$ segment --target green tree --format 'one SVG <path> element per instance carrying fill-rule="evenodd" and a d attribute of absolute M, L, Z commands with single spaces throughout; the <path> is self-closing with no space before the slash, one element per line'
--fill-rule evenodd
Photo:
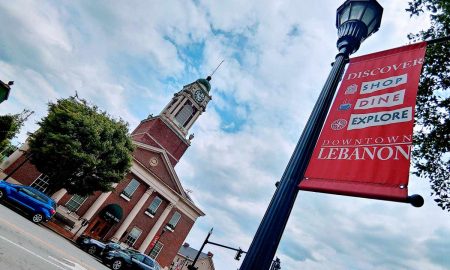
<path fill-rule="evenodd" d="M 36 132 L 30 135 L 30 162 L 36 166 L 38 170 L 49 177 L 49 193 L 53 193 L 64 187 L 70 194 L 77 194 L 81 196 L 89 195 L 96 191 L 112 191 L 112 184 L 120 182 L 129 171 L 131 164 L 133 145 L 128 133 L 128 125 L 122 120 L 113 119 L 95 106 L 91 106 L 85 101 L 71 97 L 66 99 L 60 99 L 55 103 L 48 103 L 48 115 L 38 123 L 40 127 Z"/>
<path fill-rule="evenodd" d="M 16 137 L 28 116 L 32 113 L 28 110 L 24 110 L 21 114 L 9 114 L 0 116 L 0 153 L 6 148 L 11 146 L 11 139 Z"/>
<path fill-rule="evenodd" d="M 420 130 L 416 132 L 414 138 L 415 146 L 413 150 L 413 162 L 416 175 L 430 179 L 432 193 L 438 206 L 445 210 L 450 211 L 450 100 L 450 42 L 445 42 L 428 46 L 422 74 L 419 86 L 415 120 Z M 450 36 L 450 0 L 415 0 L 410 2 L 407 11 L 413 16 L 430 16 L 431 24 L 429 28 L 418 33 L 409 35 L 410 40 L 428 40 Z"/>

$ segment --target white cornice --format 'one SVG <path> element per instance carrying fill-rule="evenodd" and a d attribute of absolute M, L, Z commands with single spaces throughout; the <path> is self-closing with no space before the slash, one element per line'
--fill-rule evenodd
<path fill-rule="evenodd" d="M 141 163 L 134 159 L 132 164 L 131 171 L 134 174 L 154 189 L 171 203 L 175 205 L 181 212 L 194 221 L 200 216 L 205 216 L 204 212 L 193 203 L 176 191 L 171 188 L 167 185 L 154 177 L 150 171 L 146 168 Z"/>
<path fill-rule="evenodd" d="M 148 150 L 162 154 L 163 157 L 163 161 L 165 166 L 169 172 L 170 175 L 173 180 L 183 196 L 186 197 L 186 194 L 176 173 L 172 165 L 168 156 L 167 155 L 167 151 L 149 145 L 134 141 L 134 144 L 139 148 L 146 150 Z"/>
<path fill-rule="evenodd" d="M 143 135 L 147 136 L 160 146 L 160 148 L 158 148 L 152 147 L 153 148 L 166 153 L 166 155 L 169 155 L 178 162 L 179 162 L 179 159 L 175 158 L 170 152 L 159 143 L 158 142 L 155 138 L 148 133 L 147 132 L 143 132 L 141 133 L 137 133 L 132 135 L 132 138 L 135 135 Z M 135 141 L 133 138 L 133 143 L 137 145 L 138 143 L 144 145 L 151 147 L 149 145 Z"/>

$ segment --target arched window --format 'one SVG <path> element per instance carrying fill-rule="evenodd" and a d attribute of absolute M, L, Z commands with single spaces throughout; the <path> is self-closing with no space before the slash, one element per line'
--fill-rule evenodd
<path fill-rule="evenodd" d="M 193 115 L 197 112 L 197 109 L 193 107 L 192 103 L 188 100 L 184 105 L 180 111 L 179 111 L 175 117 L 175 119 L 178 123 L 184 127 L 188 124 L 189 120 L 192 119 Z"/>

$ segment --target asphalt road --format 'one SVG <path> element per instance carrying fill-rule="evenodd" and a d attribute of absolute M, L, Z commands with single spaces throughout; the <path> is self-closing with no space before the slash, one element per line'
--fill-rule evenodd
<path fill-rule="evenodd" d="M 96 259 L 78 248 L 73 244 L 67 240 L 41 225 L 35 225 L 24 216 L 11 209 L 15 209 L 1 204 L 0 207 L 0 269 L 3 270 L 103 270 L 109 269 Z"/>

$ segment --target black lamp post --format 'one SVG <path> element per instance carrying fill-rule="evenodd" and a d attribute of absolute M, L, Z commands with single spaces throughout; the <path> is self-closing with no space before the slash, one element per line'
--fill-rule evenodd
<path fill-rule="evenodd" d="M 338 29 L 338 37 L 337 47 L 339 51 L 337 55 L 331 71 L 324 86 L 288 164 L 273 197 L 239 270 L 265 270 L 269 269 L 286 225 L 297 195 L 299 182 L 303 177 L 327 114 L 344 68 L 349 59 L 349 55 L 357 51 L 361 43 L 369 36 L 378 30 L 380 25 L 383 9 L 375 0 L 348 0 L 337 9 L 336 25 Z"/>

